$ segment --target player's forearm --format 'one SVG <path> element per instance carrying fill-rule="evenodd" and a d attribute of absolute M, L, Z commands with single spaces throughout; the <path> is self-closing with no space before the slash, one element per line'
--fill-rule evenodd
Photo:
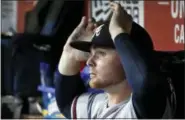
<path fill-rule="evenodd" d="M 75 60 L 72 55 L 71 57 L 70 54 L 71 53 L 66 53 L 64 51 L 60 59 L 58 68 L 59 72 L 63 75 L 69 75 L 67 76 L 73 75 L 77 75 L 75 74 L 79 73 L 80 69 L 80 62 Z"/>
<path fill-rule="evenodd" d="M 56 93 L 56 98 L 57 104 L 60 110 L 66 117 L 70 118 L 70 112 L 71 104 L 74 98 L 79 95 L 85 92 L 86 90 L 85 86 L 80 76 L 80 62 L 75 60 L 72 55 L 71 57 L 70 54 L 71 53 L 66 53 L 64 51 L 59 62 L 59 64 L 58 69 L 61 75 L 61 77 L 59 80 L 55 81 Z"/>

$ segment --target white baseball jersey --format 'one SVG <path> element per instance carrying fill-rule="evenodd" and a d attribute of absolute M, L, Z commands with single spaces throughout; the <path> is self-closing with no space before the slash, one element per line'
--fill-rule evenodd
<path fill-rule="evenodd" d="M 92 98 L 94 99 L 89 99 L 89 96 L 90 98 L 92 94 L 87 93 L 83 93 L 76 101 L 76 108 L 75 106 L 76 114 L 76 118 L 110 118 L 108 119 L 115 118 L 137 118 L 132 101 L 132 95 L 127 99 L 118 104 L 117 104 L 107 107 L 108 103 L 108 98 L 106 93 L 101 93 L 97 94 Z M 166 109 L 164 113 L 163 118 L 171 118 L 171 108 L 170 110 L 168 99 L 167 102 Z M 74 113 L 74 109 L 72 109 L 71 109 L 71 114 L 73 119 L 74 118 L 73 111 Z M 72 108 L 74 107 L 74 102 L 73 100 Z M 90 105 L 91 104 L 93 105 Z M 88 107 L 89 106 L 91 107 Z"/>

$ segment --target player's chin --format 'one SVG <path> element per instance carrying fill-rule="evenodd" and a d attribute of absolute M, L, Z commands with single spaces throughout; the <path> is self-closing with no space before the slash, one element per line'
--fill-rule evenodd
<path fill-rule="evenodd" d="M 89 85 L 91 88 L 98 89 L 103 89 L 107 87 L 107 84 L 106 83 L 102 83 L 100 80 L 93 78 L 89 81 Z"/>

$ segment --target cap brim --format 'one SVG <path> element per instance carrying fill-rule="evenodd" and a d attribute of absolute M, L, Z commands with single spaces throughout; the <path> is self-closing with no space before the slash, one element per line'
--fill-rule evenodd
<path fill-rule="evenodd" d="M 91 52 L 90 51 L 92 45 L 92 42 L 82 41 L 74 41 L 70 43 L 71 47 L 72 47 L 81 51 L 87 52 Z"/>
<path fill-rule="evenodd" d="M 84 41 L 75 41 L 71 43 L 70 42 L 71 47 L 72 47 L 81 51 L 88 52 L 90 52 L 91 47 L 99 47 L 108 49 L 112 48 L 110 49 L 115 49 L 114 45 L 110 44 L 100 43 L 95 43 Z"/>

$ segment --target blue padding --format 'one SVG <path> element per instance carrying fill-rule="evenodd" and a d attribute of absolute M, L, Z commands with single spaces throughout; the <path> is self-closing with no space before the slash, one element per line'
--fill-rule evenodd
<path fill-rule="evenodd" d="M 88 85 L 88 83 L 90 79 L 89 71 L 89 67 L 87 66 L 85 66 L 83 70 L 81 72 L 81 77 L 84 82 L 87 87 Z"/>
<path fill-rule="evenodd" d="M 38 85 L 38 90 L 42 92 L 45 92 L 55 94 L 55 89 L 51 87 L 48 87 L 40 85 L 39 87 Z"/>

